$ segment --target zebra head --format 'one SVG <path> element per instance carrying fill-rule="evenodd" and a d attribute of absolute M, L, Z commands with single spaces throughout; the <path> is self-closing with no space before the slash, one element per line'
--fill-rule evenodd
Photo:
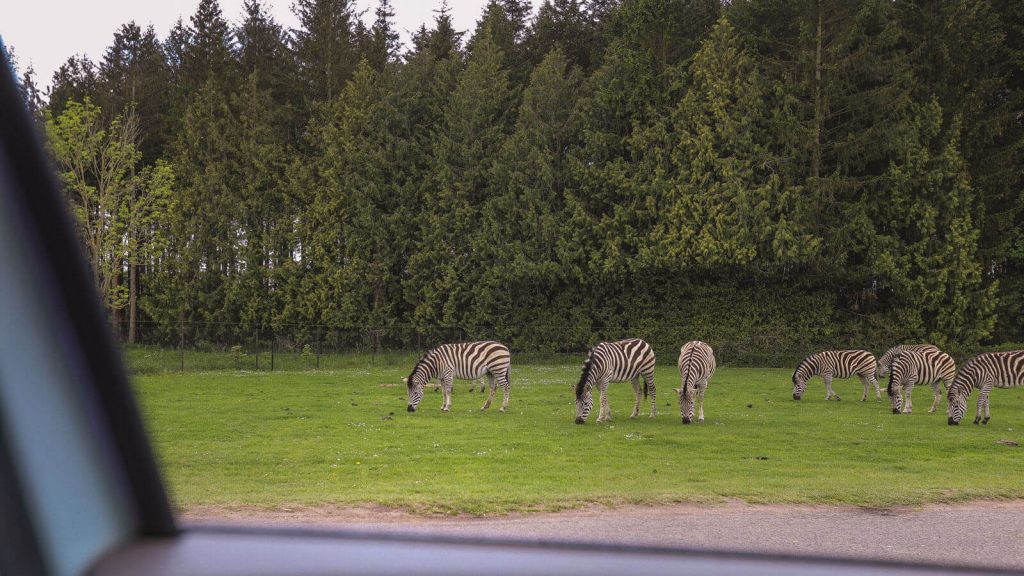
<path fill-rule="evenodd" d="M 584 363 L 582 370 L 581 378 L 575 388 L 576 398 L 576 413 L 575 424 L 584 424 L 592 408 L 593 397 L 592 396 L 592 390 L 594 382 L 593 359 L 591 354 Z"/>
<path fill-rule="evenodd" d="M 902 389 L 902 373 L 898 374 L 895 366 L 891 372 L 887 389 L 887 393 L 890 399 L 893 414 L 900 414 L 903 406 Z"/>
<path fill-rule="evenodd" d="M 959 377 L 954 380 L 954 384 L 948 387 L 947 393 L 948 407 L 947 411 L 948 421 L 948 425 L 959 425 L 960 421 L 966 413 L 967 403 L 967 399 L 971 389 L 969 386 L 957 386 Z"/>
<path fill-rule="evenodd" d="M 417 364 L 408 378 L 402 379 L 406 382 L 408 389 L 408 401 L 407 412 L 415 412 L 419 404 L 422 399 L 424 386 L 427 380 L 425 372 L 420 369 L 420 364 Z"/>
<path fill-rule="evenodd" d="M 695 393 L 693 385 L 689 386 L 684 381 L 684 387 L 674 389 L 679 395 L 680 413 L 683 424 L 691 424 L 694 413 L 694 405 Z"/>

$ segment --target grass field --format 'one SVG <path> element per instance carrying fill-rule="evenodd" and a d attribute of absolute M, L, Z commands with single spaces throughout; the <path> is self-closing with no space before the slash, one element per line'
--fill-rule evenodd
<path fill-rule="evenodd" d="M 418 413 L 406 413 L 406 391 L 400 380 L 411 366 L 347 368 L 323 372 L 221 372 L 161 374 L 135 377 L 135 385 L 170 491 L 179 510 L 198 505 L 266 507 L 379 504 L 420 512 L 489 514 L 531 510 L 556 510 L 588 504 L 706 502 L 738 499 L 758 503 L 822 503 L 873 506 L 1024 497 L 1024 448 L 1000 443 L 1003 439 L 1024 444 L 1024 390 L 993 390 L 991 402 L 992 420 L 987 426 L 973 426 L 974 394 L 964 426 L 947 427 L 944 409 L 929 416 L 930 388 L 915 388 L 915 414 L 893 416 L 887 400 L 860 402 L 860 383 L 854 379 L 833 382 L 843 401 L 825 403 L 822 380 L 813 378 L 802 402 L 791 400 L 790 370 L 721 368 L 706 392 L 705 423 L 683 426 L 679 418 L 675 368 L 663 367 L 657 370 L 659 416 L 628 418 L 633 402 L 630 384 L 612 384 L 610 394 L 613 422 L 597 425 L 595 409 L 586 425 L 575 426 L 572 387 L 579 375 L 579 365 L 514 365 L 510 412 L 479 411 L 485 396 L 467 391 L 470 383 L 457 380 L 451 413 L 440 412 L 441 394 L 427 391 Z"/>

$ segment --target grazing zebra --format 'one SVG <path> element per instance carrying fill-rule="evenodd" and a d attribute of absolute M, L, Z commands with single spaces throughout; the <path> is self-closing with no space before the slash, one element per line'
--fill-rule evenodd
<path fill-rule="evenodd" d="M 695 397 L 699 405 L 698 422 L 704 422 L 703 408 L 704 394 L 710 378 L 715 373 L 716 365 L 713 349 L 706 343 L 699 341 L 691 341 L 682 346 L 677 364 L 682 381 L 681 388 L 676 389 L 679 395 L 681 419 L 684 424 L 691 424 L 694 412 Z"/>
<path fill-rule="evenodd" d="M 954 361 L 949 355 L 934 347 L 923 349 L 906 349 L 895 355 L 891 363 L 891 373 L 887 389 L 891 401 L 894 414 L 912 413 L 912 392 L 915 384 L 931 384 L 934 397 L 933 403 L 928 412 L 933 413 L 941 402 L 940 381 L 948 388 L 952 383 L 956 374 L 956 366 Z M 904 395 L 907 401 L 904 406 Z"/>
<path fill-rule="evenodd" d="M 905 350 L 912 350 L 921 351 L 933 349 L 938 351 L 937 347 L 931 344 L 906 344 L 895 346 L 886 351 L 878 360 L 878 364 L 876 374 L 876 379 L 880 379 L 886 376 L 893 361 L 899 353 Z"/>
<path fill-rule="evenodd" d="M 510 354 L 508 348 L 499 342 L 490 341 L 445 344 L 430 350 L 418 361 L 406 381 L 408 388 L 408 412 L 414 412 L 422 398 L 423 387 L 435 376 L 440 382 L 443 394 L 442 412 L 450 410 L 453 378 L 474 380 L 488 375 L 490 383 L 490 393 L 481 410 L 486 410 L 490 406 L 498 385 L 503 386 L 504 398 L 500 411 L 504 412 L 508 408 L 510 381 Z"/>
<path fill-rule="evenodd" d="M 584 424 L 592 408 L 592 389 L 596 387 L 600 394 L 600 411 L 597 421 L 600 422 L 612 419 L 607 399 L 607 390 L 609 382 L 618 382 L 631 381 L 636 395 L 636 400 L 631 419 L 639 414 L 642 393 L 645 397 L 649 394 L 651 401 L 651 419 L 657 416 L 656 393 L 654 378 L 655 356 L 650 345 L 641 339 L 627 339 L 614 342 L 603 342 L 596 345 L 591 349 L 583 366 L 581 378 L 576 387 L 576 424 Z M 644 383 L 641 393 L 639 382 L 642 376 Z"/>
<path fill-rule="evenodd" d="M 800 400 L 806 388 L 807 380 L 816 375 L 821 375 L 825 383 L 827 392 L 826 401 L 834 397 L 838 402 L 841 398 L 833 390 L 831 386 L 832 377 L 846 378 L 856 374 L 863 384 L 864 390 L 861 401 L 866 401 L 870 382 L 874 385 L 877 399 L 881 399 L 880 390 L 875 375 L 876 365 L 874 356 L 869 352 L 862 350 L 838 350 L 820 352 L 804 358 L 798 365 L 792 376 L 793 386 L 793 400 Z"/>
<path fill-rule="evenodd" d="M 1011 351 L 984 353 L 973 358 L 963 365 L 947 391 L 948 407 L 948 425 L 958 425 L 965 414 L 967 401 L 974 387 L 980 390 L 974 424 L 982 423 L 986 425 L 990 418 L 988 399 L 992 387 L 1004 388 L 1015 387 L 1024 385 L 1024 350 Z M 981 415 L 984 406 L 984 420 Z"/>

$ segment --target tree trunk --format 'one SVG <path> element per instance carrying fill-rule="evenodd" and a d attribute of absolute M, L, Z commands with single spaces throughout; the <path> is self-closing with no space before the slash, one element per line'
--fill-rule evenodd
<path fill-rule="evenodd" d="M 814 141 L 812 155 L 811 177 L 815 179 L 820 178 L 822 156 L 821 147 L 821 139 L 823 120 L 822 89 L 822 50 L 823 20 L 821 2 L 817 2 L 817 25 L 815 67 L 814 102 Z"/>
<path fill-rule="evenodd" d="M 137 304 L 137 288 L 138 264 L 129 264 L 129 316 L 128 335 L 127 340 L 129 344 L 134 344 L 136 340 Z"/>

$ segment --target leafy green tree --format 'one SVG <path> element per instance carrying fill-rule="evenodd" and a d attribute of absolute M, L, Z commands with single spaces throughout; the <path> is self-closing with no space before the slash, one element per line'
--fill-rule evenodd
<path fill-rule="evenodd" d="M 162 249 L 166 224 L 173 208 L 174 174 L 166 162 L 135 172 L 142 155 L 137 148 L 139 137 L 137 120 L 134 116 L 118 117 L 106 125 L 99 107 L 87 100 L 83 103 L 69 101 L 61 115 L 47 120 L 46 129 L 50 146 L 59 169 L 65 192 L 72 207 L 86 253 L 92 268 L 95 285 L 117 328 L 117 312 L 129 304 L 129 295 L 122 278 L 125 264 L 136 264 Z"/>

